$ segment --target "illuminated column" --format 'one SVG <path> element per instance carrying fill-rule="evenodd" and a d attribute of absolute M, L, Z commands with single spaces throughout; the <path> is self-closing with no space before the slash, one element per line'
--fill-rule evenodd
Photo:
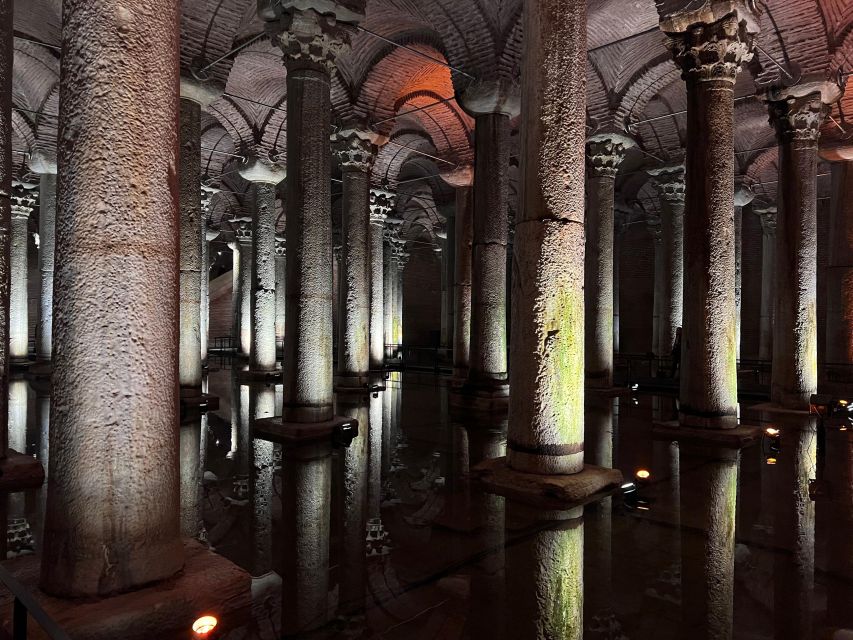
<path fill-rule="evenodd" d="M 137 19 L 138 3 L 125 0 L 65 0 L 62 37 L 64 51 L 87 51 L 87 55 L 70 55 L 63 61 L 60 81 L 59 158 L 54 305 L 54 339 L 58 347 L 53 358 L 52 444 L 40 588 L 53 596 L 90 597 L 131 590 L 174 575 L 185 563 L 179 523 L 180 500 L 177 443 L 178 424 L 179 210 L 176 170 L 178 165 L 179 69 L 180 12 L 177 0 L 152 0 L 146 4 L 145 19 Z M 144 73 L 140 73 L 139 60 L 146 60 Z"/>
<path fill-rule="evenodd" d="M 613 348 L 614 354 L 618 354 L 620 350 L 620 287 L 621 253 L 623 244 L 624 232 L 624 218 L 617 217 L 614 233 L 613 268 Z"/>
<path fill-rule="evenodd" d="M 684 280 L 690 284 L 685 287 L 680 375 L 680 424 L 687 427 L 730 428 L 737 426 L 736 332 L 734 230 L 732 208 L 734 189 L 733 120 L 734 105 L 733 98 L 734 84 L 742 63 L 751 59 L 752 40 L 759 27 L 753 14 L 741 7 L 721 16 L 710 7 L 704 13 L 687 11 L 662 18 L 661 29 L 671 37 L 670 46 L 687 86 L 687 124 L 686 171 L 686 193 L 684 223 Z"/>
<path fill-rule="evenodd" d="M 232 255 L 232 287 L 231 308 L 232 324 L 231 337 L 234 345 L 237 352 L 239 352 L 240 336 L 241 303 L 240 292 L 240 285 L 241 281 L 240 272 L 240 245 L 236 240 L 227 243 Z"/>
<path fill-rule="evenodd" d="M 251 507 L 251 521 L 250 525 L 252 554 L 250 574 L 255 578 L 269 574 L 273 568 L 273 503 L 275 499 L 274 478 L 275 467 L 274 454 L 274 442 L 250 436 L 251 460 L 249 486 L 249 500 Z M 272 386 L 255 384 L 249 388 L 249 413 L 252 421 L 273 417 L 275 412 L 275 391 Z"/>
<path fill-rule="evenodd" d="M 853 162 L 844 162 L 832 164 L 833 194 L 830 227 L 829 263 L 827 269 L 826 357 L 831 372 L 833 364 L 843 365 L 837 371 L 839 379 L 845 373 L 842 369 L 847 368 L 847 376 L 851 375 L 853 364 L 853 199 L 849 194 L 853 193 Z M 853 383 L 848 377 L 847 383 Z"/>
<path fill-rule="evenodd" d="M 340 298 L 342 306 L 339 310 L 337 384 L 346 387 L 363 387 L 367 385 L 370 366 L 370 298 L 372 273 L 370 259 L 370 174 L 376 151 L 371 134 L 354 130 L 346 130 L 336 133 L 334 149 L 341 166 L 343 186 L 342 231 L 342 253 L 340 285 Z"/>
<path fill-rule="evenodd" d="M 219 190 L 202 185 L 202 256 L 201 279 L 201 317 L 200 321 L 201 345 L 201 355 L 203 367 L 207 362 L 209 341 L 210 299 L 209 283 L 210 277 L 210 243 L 220 235 L 220 230 L 213 228 L 208 228 L 208 220 L 212 203 L 212 196 Z"/>
<path fill-rule="evenodd" d="M 251 352 L 252 333 L 251 292 L 253 275 L 252 236 L 252 226 L 250 218 L 240 218 L 232 221 L 239 254 L 239 268 L 235 271 L 239 279 L 237 290 L 236 310 L 237 318 L 237 355 L 248 358 Z"/>
<path fill-rule="evenodd" d="M 454 285 L 454 337 L 453 348 L 454 376 L 459 379 L 467 377 L 470 360 L 471 303 L 471 272 L 472 268 L 471 257 L 473 237 L 473 221 L 472 210 L 473 198 L 472 187 L 462 186 L 455 189 L 456 206 L 455 221 L 455 262 Z"/>
<path fill-rule="evenodd" d="M 394 300 L 395 304 L 394 317 L 394 344 L 396 344 L 398 353 L 402 353 L 403 337 L 403 286 L 404 282 L 403 278 L 404 270 L 410 258 L 410 253 L 405 250 L 405 244 L 400 243 L 399 247 L 397 261 L 397 270 L 395 282 L 395 289 Z"/>
<path fill-rule="evenodd" d="M 394 312 L 396 308 L 395 296 L 396 288 L 397 262 L 396 240 L 398 228 L 394 223 L 397 219 L 387 218 L 384 236 L 385 242 L 383 250 L 383 259 L 384 279 L 383 318 L 385 353 L 385 358 L 389 359 L 396 356 L 393 346 L 394 342 L 393 326 Z"/>
<path fill-rule="evenodd" d="M 50 361 L 52 357 L 53 284 L 55 257 L 56 184 L 55 163 L 52 168 L 54 173 L 42 173 L 40 179 L 39 240 L 39 261 L 40 283 L 38 324 L 36 331 L 36 356 L 38 361 Z"/>
<path fill-rule="evenodd" d="M 666 276 L 664 269 L 664 253 L 661 220 L 657 217 L 648 217 L 647 222 L 648 230 L 652 238 L 654 254 L 654 265 L 652 311 L 652 352 L 659 357 L 669 355 L 662 352 L 660 340 L 662 321 L 662 310 Z"/>
<path fill-rule="evenodd" d="M 681 444 L 679 449 L 681 475 L 680 480 L 682 548 L 682 637 L 712 640 L 732 638 L 736 501 L 737 495 L 739 452 L 735 449 L 722 449 Z"/>
<path fill-rule="evenodd" d="M 735 287 L 736 309 L 736 339 L 737 359 L 740 360 L 741 346 L 742 289 L 742 213 L 743 207 L 751 203 L 754 198 L 754 193 L 751 188 L 742 178 L 737 178 L 734 196 L 735 247 Z"/>
<path fill-rule="evenodd" d="M 370 194 L 369 258 L 370 262 L 370 327 L 369 350 L 369 365 L 371 370 L 376 371 L 381 370 L 384 365 L 385 351 L 385 298 L 387 294 L 385 289 L 384 260 L 383 254 L 384 250 L 383 237 L 386 217 L 393 211 L 395 195 L 391 193 L 371 188 Z"/>
<path fill-rule="evenodd" d="M 617 134 L 601 134 L 589 139 L 586 144 L 587 189 L 588 197 L 588 214 L 586 219 L 585 268 L 585 372 L 587 385 L 596 388 L 612 388 L 613 374 L 613 328 L 614 306 L 613 298 L 614 230 L 614 200 L 615 180 L 619 166 L 624 159 L 626 150 L 636 144 L 628 138 Z"/>
<path fill-rule="evenodd" d="M 761 282 L 760 319 L 759 354 L 759 360 L 768 361 L 772 359 L 773 327 L 776 276 L 775 269 L 776 228 L 777 208 L 771 207 L 764 209 L 753 208 L 753 212 L 759 217 L 762 229 L 762 259 Z"/>
<path fill-rule="evenodd" d="M 286 242 L 285 238 L 277 236 L 275 240 L 275 339 L 277 348 L 282 347 L 285 333 L 286 309 Z"/>
<path fill-rule="evenodd" d="M 771 91 L 768 96 L 768 105 L 779 143 L 779 184 L 777 196 L 778 210 L 775 259 L 776 289 L 771 386 L 771 401 L 790 409 L 808 409 L 810 396 L 817 391 L 817 327 L 816 323 L 817 271 L 817 199 L 816 188 L 818 137 L 829 105 L 836 101 L 844 90 L 833 82 L 799 83 L 795 89 Z"/>
<path fill-rule="evenodd" d="M 35 185 L 16 182 L 15 191 L 12 197 L 11 216 L 11 223 L 10 320 L 10 355 L 13 362 L 27 362 L 29 337 L 28 290 L 28 275 L 29 217 L 36 203 L 36 193 L 32 190 Z"/>
<path fill-rule="evenodd" d="M 648 171 L 657 192 L 661 210 L 659 231 L 660 237 L 656 246 L 656 257 L 660 252 L 660 262 L 659 295 L 659 318 L 657 335 L 658 355 L 668 357 L 671 353 L 676 337 L 676 329 L 682 326 L 683 309 L 684 249 L 684 218 L 685 198 L 684 165 L 674 165 Z"/>
<path fill-rule="evenodd" d="M 196 417 L 180 424 L 179 433 L 180 500 L 180 528 L 182 537 L 194 538 L 198 536 L 203 528 L 203 524 L 200 501 L 200 492 L 203 470 L 201 463 L 201 417 Z"/>

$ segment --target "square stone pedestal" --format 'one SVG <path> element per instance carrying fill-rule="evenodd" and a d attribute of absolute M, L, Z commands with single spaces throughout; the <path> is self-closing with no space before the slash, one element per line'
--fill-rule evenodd
<path fill-rule="evenodd" d="M 529 474 L 517 471 L 508 466 L 506 457 L 487 459 L 471 470 L 471 476 L 481 483 L 487 491 L 523 502 L 527 504 L 549 510 L 564 510 L 598 500 L 617 491 L 621 485 L 623 477 L 621 471 L 587 464 L 579 473 L 568 475 Z"/>
<path fill-rule="evenodd" d="M 668 440 L 715 447 L 742 449 L 759 443 L 762 436 L 762 431 L 761 427 L 742 424 L 734 428 L 726 429 L 699 428 L 684 426 L 677 421 L 653 422 L 652 435 L 655 440 Z"/>
<path fill-rule="evenodd" d="M 251 609 L 251 580 L 250 575 L 225 558 L 212 552 L 195 540 L 185 540 L 186 565 L 177 576 L 138 590 L 102 599 L 64 599 L 51 597 L 39 590 L 40 557 L 35 555 L 23 556 L 6 561 L 3 565 L 35 598 L 47 614 L 74 640 L 164 640 L 192 638 L 191 624 L 201 615 L 214 615 L 219 621 L 217 633 L 242 626 L 248 622 Z M 0 588 L 0 625 L 7 634 L 11 633 L 12 623 L 13 597 L 9 591 Z M 27 638 L 40 640 L 48 637 L 30 617 Z"/>
<path fill-rule="evenodd" d="M 509 384 L 504 384 L 488 386 L 471 384 L 467 382 L 458 386 L 452 386 L 449 396 L 450 406 L 455 409 L 468 409 L 483 412 L 492 412 L 508 410 L 509 402 Z"/>
<path fill-rule="evenodd" d="M 19 453 L 8 448 L 6 458 L 0 461 L 0 491 L 7 492 L 39 487 L 44 483 L 45 473 L 41 462 L 31 456 Z"/>

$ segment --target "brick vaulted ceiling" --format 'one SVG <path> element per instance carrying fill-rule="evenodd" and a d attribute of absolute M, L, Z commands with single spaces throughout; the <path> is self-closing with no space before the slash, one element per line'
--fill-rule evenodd
<path fill-rule="evenodd" d="M 374 172 L 376 186 L 399 187 L 403 202 L 424 201 L 424 189 L 432 194 L 427 209 L 437 211 L 452 198 L 452 186 L 460 183 L 473 159 L 473 121 L 452 98 L 470 79 L 518 79 L 523 34 L 521 24 L 522 0 L 367 0 L 365 28 L 385 39 L 360 31 L 354 35 L 351 51 L 340 59 L 332 90 L 335 122 L 370 126 L 393 142 L 380 151 Z M 181 73 L 189 75 L 222 56 L 228 56 L 203 74 L 229 94 L 212 103 L 203 117 L 203 172 L 225 192 L 211 210 L 218 220 L 243 208 L 248 185 L 232 170 L 237 159 L 225 154 L 261 154 L 276 159 L 285 152 L 285 71 L 279 54 L 261 34 L 264 27 L 256 15 L 257 0 L 182 0 Z M 632 128 L 639 147 L 632 152 L 619 179 L 620 197 L 629 200 L 649 194 L 644 167 L 681 158 L 685 137 L 685 89 L 659 29 L 656 0 L 588 0 L 588 37 L 587 88 L 589 123 L 597 131 L 623 131 L 627 123 L 663 116 Z M 759 44 L 762 50 L 741 74 L 736 87 L 736 166 L 741 173 L 762 184 L 759 194 L 765 200 L 775 199 L 776 157 L 766 109 L 755 96 L 771 84 L 792 83 L 768 57 L 781 64 L 795 79 L 804 74 L 832 75 L 853 69 L 853 0 L 756 0 L 761 10 Z M 57 126 L 61 0 L 30 0 L 15 3 L 14 132 L 15 161 L 26 174 L 26 153 L 54 149 Z M 853 88 L 833 109 L 834 123 L 828 122 L 823 133 L 823 145 L 837 145 L 853 137 Z M 228 55 L 235 47 L 251 41 L 235 55 Z M 418 109 L 447 98 L 441 105 Z M 443 62 L 465 73 L 452 72 Z"/>

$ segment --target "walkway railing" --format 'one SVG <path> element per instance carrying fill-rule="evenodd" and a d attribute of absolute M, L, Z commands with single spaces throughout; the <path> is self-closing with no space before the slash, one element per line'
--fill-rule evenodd
<path fill-rule="evenodd" d="M 12 625 L 12 640 L 27 640 L 28 619 L 30 615 L 36 623 L 40 626 L 51 640 L 71 640 L 69 635 L 59 627 L 55 621 L 45 612 L 32 594 L 22 585 L 4 568 L 0 565 L 0 581 L 12 594 L 14 598 Z"/>

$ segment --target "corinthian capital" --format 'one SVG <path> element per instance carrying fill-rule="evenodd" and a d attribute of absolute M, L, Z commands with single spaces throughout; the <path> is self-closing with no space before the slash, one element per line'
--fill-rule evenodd
<path fill-rule="evenodd" d="M 763 235 L 774 235 L 776 230 L 777 208 L 778 207 L 773 206 L 765 208 L 757 208 L 753 207 L 753 211 L 759 218 L 762 228 Z"/>
<path fill-rule="evenodd" d="M 345 129 L 335 134 L 332 141 L 332 150 L 339 160 L 342 171 L 360 171 L 366 173 L 371 171 L 378 147 L 374 144 L 375 134 L 368 132 L 352 129 Z"/>
<path fill-rule="evenodd" d="M 669 45 L 675 60 L 682 70 L 682 77 L 686 80 L 708 81 L 725 80 L 734 83 L 743 63 L 751 60 L 755 33 L 748 22 L 740 17 L 737 12 L 733 12 L 712 23 L 694 25 L 681 32 L 671 33 Z"/>
<path fill-rule="evenodd" d="M 27 219 L 36 205 L 38 193 L 35 184 L 21 182 L 17 180 L 13 180 L 12 185 L 13 186 L 11 198 L 11 214 L 12 218 Z"/>
<path fill-rule="evenodd" d="M 386 219 L 393 211 L 396 199 L 396 194 L 386 191 L 378 189 L 370 189 L 370 222 L 379 225 L 384 225 Z"/>
<path fill-rule="evenodd" d="M 595 135 L 587 140 L 586 147 L 586 164 L 591 176 L 596 177 L 615 177 L 628 149 L 635 146 L 634 141 L 624 135 L 613 133 Z"/>
<path fill-rule="evenodd" d="M 656 190 L 660 199 L 667 202 L 674 203 L 684 203 L 685 199 L 684 165 L 681 164 L 677 165 L 671 165 L 653 169 L 649 169 L 647 172 L 652 178 L 652 183 Z"/>
<path fill-rule="evenodd" d="M 829 106 L 837 101 L 844 92 L 844 86 L 834 82 L 819 80 L 813 81 L 805 80 L 792 87 L 771 89 L 768 93 L 767 98 L 771 124 L 775 127 L 781 141 L 794 140 L 816 144 L 820 133 L 820 128 L 829 110 Z"/>

